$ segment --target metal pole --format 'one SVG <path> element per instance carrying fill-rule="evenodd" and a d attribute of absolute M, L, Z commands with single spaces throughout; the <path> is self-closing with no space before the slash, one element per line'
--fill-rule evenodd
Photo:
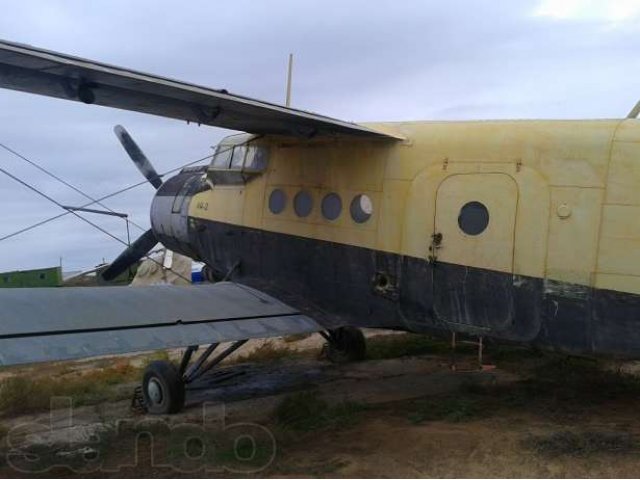
<path fill-rule="evenodd" d="M 127 236 L 127 245 L 130 246 L 130 234 L 129 221 L 127 217 L 125 217 L 126 226 Z"/>
<path fill-rule="evenodd" d="M 129 247 L 131 246 L 130 239 L 130 232 L 128 216 L 125 216 L 124 219 L 125 219 L 127 236 L 127 246 Z M 128 268 L 128 277 L 130 281 L 132 280 L 134 275 L 133 274 L 131 264 Z"/>
<path fill-rule="evenodd" d="M 452 330 L 451 335 L 451 353 L 450 366 L 451 370 L 455 371 L 457 369 L 456 360 L 456 349 L 457 343 L 456 332 Z"/>
<path fill-rule="evenodd" d="M 183 378 L 187 367 L 193 354 L 200 347 L 197 345 L 192 345 L 187 348 L 184 354 L 179 368 L 179 373 L 181 378 Z"/>
<path fill-rule="evenodd" d="M 286 90 L 286 101 L 285 105 L 290 108 L 291 100 L 291 88 L 292 78 L 293 58 L 293 54 L 291 53 L 289 54 L 288 67 L 287 79 Z"/>
<path fill-rule="evenodd" d="M 219 343 L 212 343 L 207 348 L 200 356 L 191 367 L 184 373 L 183 377 L 186 383 L 190 382 L 192 376 L 195 375 L 200 368 L 213 352 L 219 345 Z"/>
<path fill-rule="evenodd" d="M 94 209 L 82 207 L 63 206 L 61 207 L 67 210 L 67 211 L 76 212 L 80 211 L 81 212 L 91 213 L 110 216 L 116 216 L 122 218 L 127 218 L 129 214 L 119 212 Z"/>

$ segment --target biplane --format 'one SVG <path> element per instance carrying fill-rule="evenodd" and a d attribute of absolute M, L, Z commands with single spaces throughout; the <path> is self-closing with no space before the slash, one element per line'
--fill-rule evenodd
<path fill-rule="evenodd" d="M 319 331 L 327 339 L 330 359 L 341 361 L 361 359 L 366 348 L 360 327 L 394 329 L 422 333 L 456 333 L 538 346 L 576 354 L 640 358 L 640 126 L 636 108 L 627 118 L 603 120 L 416 122 L 355 124 L 214 89 L 14 43 L 0 42 L 0 87 L 85 103 L 134 111 L 243 132 L 226 137 L 216 147 L 209 165 L 187 167 L 171 178 L 162 178 L 123 127 L 114 130 L 135 164 L 156 189 L 151 208 L 151 227 L 102 272 L 111 279 L 145 256 L 159 242 L 174 251 L 206 264 L 206 285 L 0 290 L 0 363 L 4 365 L 178 347 L 187 348 L 180 365 L 156 361 L 145 370 L 142 389 L 146 405 L 151 413 L 172 413 L 183 407 L 186 386 L 250 339 Z M 228 348 L 213 357 L 222 342 L 232 342 Z M 195 351 L 206 345 L 202 353 L 194 360 Z"/>

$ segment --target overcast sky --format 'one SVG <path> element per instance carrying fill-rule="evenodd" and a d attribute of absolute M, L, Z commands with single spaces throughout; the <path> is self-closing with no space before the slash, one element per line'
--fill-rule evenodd
<path fill-rule="evenodd" d="M 236 1 L 46 1 L 2 2 L 0 38 L 231 91 L 281 104 L 284 99 L 287 53 L 295 53 L 292 106 L 348 120 L 366 121 L 436 119 L 448 120 L 494 118 L 589 118 L 625 116 L 640 96 L 640 0 L 592 1 L 569 0 L 493 1 Z M 125 126 L 161 172 L 206 155 L 227 131 L 129 112 L 0 90 L 0 142 L 36 161 L 94 197 L 105 195 L 142 179 L 111 132 L 115 123 Z M 64 270 L 84 269 L 115 257 L 123 246 L 72 216 L 67 217 L 0 243 L 0 271 L 57 265 L 62 257 Z M 5 177 L 0 175 L 0 237 L 60 212 L 59 208 Z M 87 200 L 0 149 L 0 166 L 41 188 L 63 204 L 80 205 Z M 106 202 L 145 228 L 149 226 L 148 212 L 154 189 L 148 184 Z M 126 236 L 125 224 L 117 219 L 90 218 L 124 240 Z M 133 226 L 132 237 L 142 232 Z"/>

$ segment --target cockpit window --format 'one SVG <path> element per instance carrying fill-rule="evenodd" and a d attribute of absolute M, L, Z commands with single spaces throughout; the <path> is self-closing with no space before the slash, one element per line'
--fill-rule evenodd
<path fill-rule="evenodd" d="M 251 146 L 246 146 L 247 152 L 245 159 L 244 168 L 245 172 L 262 172 L 266 170 L 267 164 L 267 157 L 268 151 L 265 147 Z"/>
<path fill-rule="evenodd" d="M 235 146 L 233 149 L 230 168 L 233 170 L 241 170 L 243 169 L 246 152 L 247 147 L 243 146 Z"/>
<path fill-rule="evenodd" d="M 226 145 L 218 145 L 216 149 L 213 160 L 212 165 L 213 168 L 227 169 L 229 168 L 232 155 L 233 151 L 233 146 Z"/>
<path fill-rule="evenodd" d="M 215 184 L 240 185 L 249 181 L 252 177 L 265 171 L 267 166 L 268 158 L 268 147 L 261 145 L 251 144 L 257 137 L 246 134 L 229 136 L 222 140 L 216 148 L 216 152 L 207 173 L 209 179 Z"/>

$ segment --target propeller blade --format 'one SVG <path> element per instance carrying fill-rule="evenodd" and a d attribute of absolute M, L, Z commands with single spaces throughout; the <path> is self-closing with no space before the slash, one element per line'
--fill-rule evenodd
<path fill-rule="evenodd" d="M 162 184 L 162 180 L 153 166 L 142 151 L 123 126 L 117 124 L 114 128 L 114 132 L 122 145 L 139 170 L 157 190 Z"/>
<path fill-rule="evenodd" d="M 102 273 L 102 278 L 107 281 L 112 280 L 125 271 L 149 252 L 158 242 L 157 238 L 151 229 L 149 229 L 137 239 L 114 260 Z"/>

